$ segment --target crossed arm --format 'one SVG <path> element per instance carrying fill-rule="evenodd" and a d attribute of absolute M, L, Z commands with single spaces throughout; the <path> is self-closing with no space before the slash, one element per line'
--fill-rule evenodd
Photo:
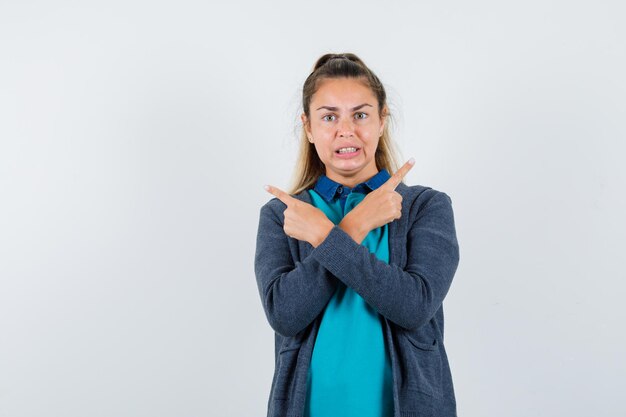
<path fill-rule="evenodd" d="M 449 289 L 459 261 L 459 252 L 451 200 L 448 195 L 437 191 L 409 221 L 407 240 L 407 265 L 404 269 L 380 260 L 364 246 L 358 243 L 339 225 L 334 226 L 321 244 L 314 248 L 308 257 L 301 261 L 294 262 L 290 251 L 289 238 L 284 232 L 278 214 L 267 204 L 261 208 L 255 259 L 256 279 L 264 310 L 271 326 L 276 332 L 285 336 L 293 336 L 308 326 L 323 310 L 335 291 L 338 279 L 356 291 L 370 305 L 389 320 L 406 329 L 415 329 L 427 323 L 440 307 Z"/>

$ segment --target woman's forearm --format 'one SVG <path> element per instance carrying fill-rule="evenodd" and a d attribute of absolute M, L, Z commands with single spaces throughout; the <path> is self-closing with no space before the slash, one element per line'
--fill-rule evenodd
<path fill-rule="evenodd" d="M 324 309 L 336 289 L 338 282 L 320 263 L 311 256 L 294 262 L 289 244 L 289 239 L 285 234 L 280 220 L 269 204 L 261 207 L 254 265 L 257 284 L 264 311 L 272 328 L 278 333 L 284 336 L 293 336 L 308 326 Z"/>
<path fill-rule="evenodd" d="M 451 199 L 444 193 L 440 192 L 429 201 L 420 213 L 413 213 L 410 219 L 406 247 L 402 249 L 407 251 L 407 265 L 403 268 L 394 264 L 389 264 L 379 259 L 363 245 L 355 244 L 351 236 L 340 227 L 334 227 L 321 245 L 310 254 L 325 268 L 345 284 L 355 290 L 367 303 L 392 322 L 406 329 L 415 329 L 427 323 L 440 307 L 453 279 L 459 260 L 459 250 L 456 234 Z"/>

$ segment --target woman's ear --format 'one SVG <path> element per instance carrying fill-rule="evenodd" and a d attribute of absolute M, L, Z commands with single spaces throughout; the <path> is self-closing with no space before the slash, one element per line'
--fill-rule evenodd
<path fill-rule="evenodd" d="M 384 106 L 380 119 L 381 121 L 381 126 L 379 134 L 379 138 L 383 134 L 385 127 L 388 115 L 388 110 L 387 106 Z"/>
<path fill-rule="evenodd" d="M 308 138 L 311 138 L 312 136 L 309 121 L 305 113 L 302 113 L 301 116 L 303 127 Z"/>

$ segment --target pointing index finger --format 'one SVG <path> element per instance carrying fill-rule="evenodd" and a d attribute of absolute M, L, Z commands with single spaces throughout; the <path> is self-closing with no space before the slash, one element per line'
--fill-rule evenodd
<path fill-rule="evenodd" d="M 412 167 L 414 166 L 415 162 L 414 158 L 410 158 L 402 167 L 388 179 L 384 186 L 388 187 L 394 190 L 399 184 Z"/>
<path fill-rule="evenodd" d="M 276 187 L 270 185 L 266 185 L 264 188 L 270 193 L 276 197 L 284 203 L 289 206 L 291 204 L 295 201 L 299 201 L 293 197 L 286 192 Z"/>

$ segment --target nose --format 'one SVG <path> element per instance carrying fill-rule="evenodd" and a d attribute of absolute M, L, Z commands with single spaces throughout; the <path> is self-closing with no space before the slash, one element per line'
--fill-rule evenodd
<path fill-rule="evenodd" d="M 347 118 L 343 118 L 338 125 L 338 135 L 342 137 L 349 137 L 353 136 L 354 127 L 351 119 Z"/>

